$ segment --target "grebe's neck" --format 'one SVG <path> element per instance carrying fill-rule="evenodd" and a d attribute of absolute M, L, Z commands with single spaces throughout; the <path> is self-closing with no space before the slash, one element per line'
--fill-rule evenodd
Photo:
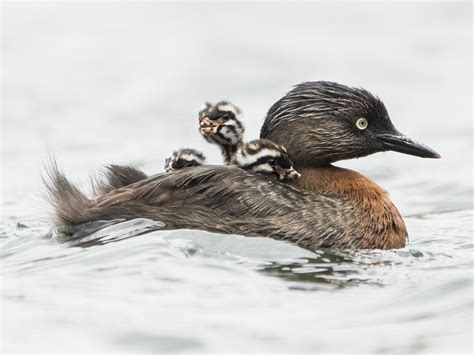
<path fill-rule="evenodd" d="M 324 167 L 297 167 L 296 169 L 300 172 L 301 176 L 297 183 L 301 188 L 324 194 L 330 196 L 343 196 L 353 201 L 359 207 L 359 211 L 361 218 L 359 222 L 373 238 L 379 240 L 378 244 L 380 245 L 380 238 L 384 239 L 384 249 L 397 248 L 405 246 L 407 237 L 407 231 L 403 220 L 399 212 L 390 199 L 388 192 L 366 177 L 361 174 L 351 170 L 328 165 Z"/>
<path fill-rule="evenodd" d="M 242 148 L 243 144 L 244 143 L 240 142 L 236 144 L 221 145 L 221 152 L 223 157 L 224 163 L 224 165 L 230 165 L 233 163 L 235 155 L 240 148 Z"/>

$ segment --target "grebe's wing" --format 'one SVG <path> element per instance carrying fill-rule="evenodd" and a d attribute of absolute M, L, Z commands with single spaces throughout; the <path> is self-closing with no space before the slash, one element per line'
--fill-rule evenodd
<path fill-rule="evenodd" d="M 56 169 L 49 172 L 50 180 L 47 184 L 51 203 L 54 208 L 54 219 L 57 226 L 71 226 L 98 221 L 118 219 L 129 220 L 139 218 L 146 218 L 165 223 L 165 229 L 200 229 L 215 232 L 241 234 L 251 236 L 267 236 L 279 239 L 290 239 L 302 245 L 324 245 L 322 241 L 327 240 L 334 244 L 344 235 L 344 231 L 352 231 L 347 221 L 356 220 L 347 216 L 353 210 L 349 202 L 341 198 L 331 198 L 274 181 L 263 176 L 234 167 L 222 166 L 200 166 L 169 173 L 158 174 L 90 200 Z"/>
<path fill-rule="evenodd" d="M 134 201 L 153 206 L 164 206 L 168 203 L 188 205 L 191 201 L 196 209 L 206 206 L 217 210 L 222 214 L 237 216 L 251 215 L 256 216 L 280 215 L 294 211 L 295 204 L 302 205 L 307 200 L 314 200 L 315 196 L 296 187 L 278 182 L 264 176 L 235 167 L 227 166 L 201 166 L 181 170 L 170 174 L 158 174 L 95 199 L 92 205 L 99 207 L 115 205 Z M 320 196 L 321 199 L 327 200 L 327 198 Z"/>

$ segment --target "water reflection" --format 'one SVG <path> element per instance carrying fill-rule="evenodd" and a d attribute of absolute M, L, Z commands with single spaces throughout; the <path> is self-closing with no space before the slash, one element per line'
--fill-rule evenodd
<path fill-rule="evenodd" d="M 161 229 L 166 225 L 163 223 L 143 218 L 131 220 L 126 220 L 120 219 L 114 220 L 90 222 L 76 226 L 60 227 L 53 229 L 47 235 L 59 242 L 71 247 L 76 246 L 87 247 L 106 244 L 111 242 L 115 242 L 155 231 Z"/>

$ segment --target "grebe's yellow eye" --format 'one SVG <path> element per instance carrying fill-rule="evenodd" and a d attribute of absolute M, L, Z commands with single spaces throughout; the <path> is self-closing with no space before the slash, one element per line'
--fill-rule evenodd
<path fill-rule="evenodd" d="M 356 122 L 356 127 L 361 130 L 365 130 L 368 126 L 368 122 L 367 119 L 363 118 L 358 118 Z"/>

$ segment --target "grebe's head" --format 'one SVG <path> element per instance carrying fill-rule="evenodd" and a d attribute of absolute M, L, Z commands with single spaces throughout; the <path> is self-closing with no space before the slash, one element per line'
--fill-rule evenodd
<path fill-rule="evenodd" d="M 200 152 L 194 149 L 187 148 L 183 148 L 173 152 L 170 156 L 166 158 L 164 168 L 166 172 L 170 172 L 184 168 L 202 165 L 204 164 L 206 159 L 204 155 Z"/>
<path fill-rule="evenodd" d="M 265 139 L 258 139 L 245 144 L 237 152 L 233 163 L 243 169 L 253 171 L 257 173 L 275 177 L 280 181 L 288 181 L 298 179 L 301 175 L 295 170 L 286 150 L 283 146 L 274 143 Z"/>
<path fill-rule="evenodd" d="M 236 146 L 242 143 L 245 129 L 240 119 L 242 114 L 240 108 L 227 101 L 221 101 L 216 104 L 205 103 L 199 112 L 199 130 L 201 134 L 208 142 L 216 144 L 220 146 Z"/>
<path fill-rule="evenodd" d="M 364 89 L 354 88 L 331 82 L 320 81 L 303 83 L 296 86 L 281 99 L 272 106 L 268 112 L 261 130 L 261 137 L 285 146 L 296 166 L 322 166 L 339 160 L 362 157 L 377 152 L 390 150 L 426 158 L 440 158 L 439 154 L 430 148 L 405 136 L 395 128 L 382 101 Z"/>

